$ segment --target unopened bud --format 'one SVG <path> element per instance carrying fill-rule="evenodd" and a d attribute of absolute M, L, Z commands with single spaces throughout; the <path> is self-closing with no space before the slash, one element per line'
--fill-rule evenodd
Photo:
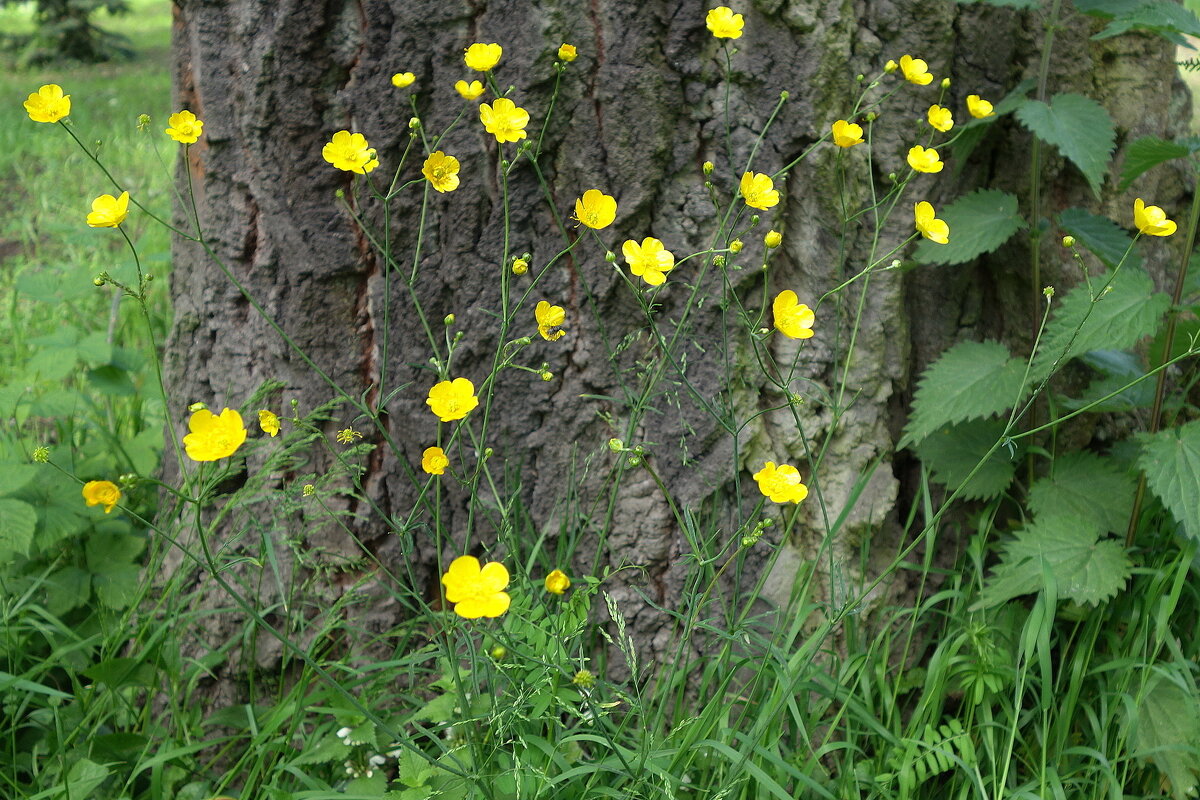
<path fill-rule="evenodd" d="M 865 75 L 861 73 L 860 73 L 855 76 L 855 77 L 856 82 L 862 83 L 865 79 Z"/>
<path fill-rule="evenodd" d="M 780 91 L 780 100 L 785 101 L 791 96 L 787 90 Z"/>
<path fill-rule="evenodd" d="M 528 263 L 526 259 L 522 258 L 518 258 L 513 261 L 511 269 L 514 275 L 524 275 L 528 270 Z"/>
<path fill-rule="evenodd" d="M 103 276 L 97 275 L 93 280 L 94 286 L 99 287 L 105 285 L 106 281 Z"/>
<path fill-rule="evenodd" d="M 730 242 L 729 248 L 730 252 L 736 254 L 740 252 L 743 248 L 743 243 L 740 239 L 736 239 Z"/>
<path fill-rule="evenodd" d="M 949 88 L 951 84 L 950 78 L 946 77 L 941 80 L 941 88 L 945 89 Z"/>
<path fill-rule="evenodd" d="M 499 661 L 504 659 L 507 654 L 507 649 L 499 644 L 491 649 L 490 654 L 493 659 Z"/>
<path fill-rule="evenodd" d="M 611 264 L 615 262 L 617 258 L 615 253 L 611 251 L 607 251 L 604 257 L 606 262 Z"/>
<path fill-rule="evenodd" d="M 627 466 L 631 468 L 635 468 L 641 465 L 642 459 L 638 456 L 630 456 L 627 460 Z"/>
<path fill-rule="evenodd" d="M 545 370 L 540 373 L 540 377 L 542 381 L 547 382 L 553 380 L 553 374 L 550 370 Z"/>
<path fill-rule="evenodd" d="M 421 120 L 415 116 L 410 118 L 408 122 L 408 128 L 411 130 L 418 130 L 421 126 Z"/>
<path fill-rule="evenodd" d="M 767 248 L 772 249 L 779 247 L 782 241 L 782 237 L 780 232 L 771 229 L 764 237 L 764 243 Z"/>
<path fill-rule="evenodd" d="M 201 402 L 196 402 L 190 405 L 189 405 L 187 410 L 190 412 L 194 412 L 207 409 L 206 403 Z"/>
<path fill-rule="evenodd" d="M 1062 241 L 1062 245 L 1069 248 L 1075 246 L 1077 240 L 1072 236 L 1068 235 L 1063 237 Z"/>
<path fill-rule="evenodd" d="M 702 166 L 702 170 L 705 176 L 711 175 L 715 168 L 713 162 L 709 161 L 705 161 Z"/>
<path fill-rule="evenodd" d="M 452 313 L 446 315 L 443 320 L 444 324 L 447 326 L 453 325 L 455 321 L 455 315 Z"/>
<path fill-rule="evenodd" d="M 886 73 L 894 73 L 898 69 L 898 65 L 896 61 L 892 60 L 888 60 L 883 68 Z"/>
<path fill-rule="evenodd" d="M 622 440 L 618 438 L 610 438 L 608 441 L 608 447 L 612 452 L 617 453 L 621 452 L 626 448 Z"/>

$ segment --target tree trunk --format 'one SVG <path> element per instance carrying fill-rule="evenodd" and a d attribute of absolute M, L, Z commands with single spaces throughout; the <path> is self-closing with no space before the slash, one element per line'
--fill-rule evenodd
<path fill-rule="evenodd" d="M 600 236 L 616 252 L 623 240 L 657 236 L 678 256 L 706 249 L 716 225 L 700 165 L 711 159 L 716 187 L 727 198 L 783 89 L 789 96 L 756 153 L 752 168 L 772 174 L 798 157 L 854 105 L 856 74 L 877 75 L 886 61 L 910 52 L 953 81 L 945 101 L 961 118 L 967 93 L 997 100 L 1024 78 L 1036 76 L 1043 43 L 1043 14 L 945 2 L 808 2 L 761 0 L 738 7 L 747 20 L 725 83 L 720 43 L 704 28 L 705 5 L 671 2 L 511 2 L 186 0 L 175 9 L 175 99 L 206 122 L 187 166 L 209 242 L 247 291 L 331 380 L 372 406 L 383 402 L 382 429 L 401 449 L 392 454 L 377 431 L 344 405 L 326 425 L 326 434 L 353 424 L 378 446 L 367 460 L 362 486 L 379 509 L 402 524 L 417 497 L 410 473 L 437 432 L 424 395 L 436 379 L 426 364 L 431 352 L 405 286 L 421 210 L 421 187 L 398 196 L 391 222 L 399 270 L 385 280 L 385 264 L 334 194 L 350 188 L 349 175 L 322 161 L 322 147 L 338 129 L 365 133 L 389 177 L 408 141 L 411 93 L 427 131 L 439 132 L 465 105 L 450 87 L 468 75 L 461 54 L 475 40 L 504 45 L 496 80 L 532 115 L 528 135 L 536 140 L 553 90 L 555 52 L 561 41 L 577 45 L 580 56 L 565 72 L 539 163 L 563 219 L 585 189 L 600 188 L 618 199 L 618 220 Z M 821 592 L 835 602 L 875 568 L 860 563 L 860 542 L 890 561 L 913 490 L 913 460 L 895 451 L 916 374 L 945 348 L 962 339 L 999 338 L 1026 352 L 1030 342 L 1029 240 L 1019 236 L 991 256 L 967 266 L 880 271 L 822 305 L 792 390 L 803 395 L 802 436 L 788 411 L 753 415 L 781 401 L 755 373 L 744 330 L 728 365 L 715 356 L 735 317 L 715 301 L 689 312 L 685 378 L 706 399 L 727 397 L 730 377 L 752 382 L 733 396 L 738 419 L 754 421 L 732 436 L 706 412 L 669 362 L 655 408 L 638 417 L 614 397 L 657 352 L 646 337 L 625 338 L 645 326 L 633 295 L 591 240 L 551 267 L 531 300 L 527 325 L 508 336 L 532 335 L 532 301 L 544 298 L 566 307 L 568 336 L 552 344 L 535 337 L 521 363 L 548 363 L 553 380 L 511 369 L 499 375 L 486 443 L 520 480 L 520 496 L 536 530 L 559 537 L 563 492 L 572 487 L 583 510 L 601 493 L 607 468 L 628 456 L 609 452 L 609 438 L 652 443 L 647 460 L 682 505 L 709 510 L 728 540 L 735 514 L 759 500 L 750 476 L 766 459 L 797 464 L 827 510 L 810 498 L 765 588 L 780 603 L 865 475 L 870 475 L 819 567 Z M 174 249 L 173 295 L 177 317 L 166 360 L 177 435 L 183 435 L 187 403 L 240 406 L 268 379 L 283 383 L 262 405 L 288 416 L 294 399 L 302 414 L 332 398 L 332 391 L 255 310 L 201 248 L 181 240 Z M 431 194 L 416 292 L 438 336 L 444 314 L 465 334 L 452 373 L 481 382 L 490 369 L 506 240 L 495 144 L 470 103 L 462 123 L 438 146 L 462 162 L 462 187 L 447 195 Z M 809 304 L 866 266 L 872 229 L 851 225 L 841 250 L 834 146 L 825 142 L 785 178 L 784 202 L 748 234 L 734 288 L 754 308 L 762 301 L 761 235 L 775 226 L 785 241 L 765 276 L 771 295 L 788 287 Z M 647 660 L 668 653 L 670 624 L 656 604 L 670 607 L 680 592 L 689 546 L 650 472 L 629 467 L 612 513 L 582 514 L 561 524 L 583 526 L 585 542 L 605 542 L 601 565 L 641 565 L 607 584 Z M 1121 141 L 1149 134 L 1171 136 L 1187 117 L 1166 43 L 1140 34 L 1092 43 L 1093 21 L 1066 9 L 1050 63 L 1050 90 L 1087 93 L 1111 110 Z M 346 529 L 330 524 L 309 528 L 295 557 L 286 545 L 301 517 L 282 512 L 236 523 L 272 544 L 286 582 L 304 580 L 310 604 L 327 608 L 373 570 Z M 1009 119 L 996 126 L 966 162 L 918 179 L 905 204 L 926 198 L 939 207 L 980 185 L 1017 192 L 1027 217 L 1030 136 Z M 886 187 L 917 134 L 914 123 L 937 98 L 937 85 L 901 88 L 875 128 L 873 164 L 862 147 L 846 152 L 850 206 L 867 202 L 867 177 Z M 525 162 L 510 176 L 510 254 L 533 253 L 529 276 L 511 278 L 513 299 L 565 243 L 532 169 Z M 431 538 L 394 533 L 362 502 L 348 498 L 340 508 L 360 514 L 349 527 L 372 555 L 436 599 L 440 589 Z M 1042 148 L 1047 170 L 1042 216 L 1092 201 L 1083 177 L 1050 148 Z M 468 533 L 466 497 L 450 490 L 443 497 L 449 556 L 491 545 L 499 535 L 477 518 Z M 658 318 L 679 319 L 703 260 L 694 258 L 670 273 Z M 1043 284 L 1070 285 L 1075 275 L 1053 229 L 1044 237 Z M 1141 190 L 1164 207 L 1182 190 L 1165 171 Z M 909 213 L 898 213 L 883 234 L 883 252 L 912 232 Z M 386 630 L 404 610 L 381 602 L 371 609 L 371 626 Z M 809 476 L 807 447 L 829 439 L 822 470 Z M 781 362 L 790 364 L 796 343 L 775 335 L 770 345 Z M 228 614 L 210 629 L 214 644 L 243 623 Z M 1120 195 L 1099 209 L 1120 220 L 1128 216 L 1129 197 Z M 395 90 L 389 76 L 408 70 L 419 76 L 411 90 Z M 575 553 L 575 574 L 594 571 L 588 544 Z M 279 487 L 298 497 L 300 469 L 278 476 Z M 335 462 L 319 447 L 309 468 L 320 474 Z M 226 608 L 229 599 L 209 585 L 207 603 Z M 708 270 L 704 290 L 720 291 L 720 272 Z M 383 224 L 369 202 L 361 204 L 371 225 Z M 260 578 L 263 600 L 273 598 L 272 579 Z M 892 597 L 909 591 L 899 578 L 888 586 Z M 734 162 L 726 155 L 726 103 Z M 378 391 L 386 338 L 385 396 Z M 402 179 L 416 178 L 422 153 Z"/>

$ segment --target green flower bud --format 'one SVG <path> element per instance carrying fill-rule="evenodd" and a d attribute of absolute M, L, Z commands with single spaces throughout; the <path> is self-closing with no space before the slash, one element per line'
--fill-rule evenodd
<path fill-rule="evenodd" d="M 1069 248 L 1075 246 L 1077 240 L 1072 236 L 1068 235 L 1063 237 L 1062 241 L 1062 245 Z"/>
<path fill-rule="evenodd" d="M 608 441 L 608 448 L 615 453 L 620 453 L 626 448 L 622 440 L 618 438 L 610 438 Z"/>
<path fill-rule="evenodd" d="M 713 162 L 709 161 L 705 161 L 702 166 L 702 170 L 705 176 L 711 175 L 715 168 Z"/>

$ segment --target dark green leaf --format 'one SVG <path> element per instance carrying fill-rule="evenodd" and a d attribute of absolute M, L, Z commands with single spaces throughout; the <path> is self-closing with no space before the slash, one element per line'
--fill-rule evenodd
<path fill-rule="evenodd" d="M 1121 170 L 1121 181 L 1117 192 L 1124 192 L 1135 179 L 1154 167 L 1173 159 L 1189 156 L 1191 150 L 1187 146 L 1164 140 L 1157 137 L 1147 136 L 1136 140 L 1127 147 L 1125 161 Z"/>
<path fill-rule="evenodd" d="M 968 499 L 987 499 L 997 496 L 1007 489 L 1014 474 L 1020 450 L 1011 451 L 1003 446 L 984 460 L 987 453 L 1002 435 L 1005 427 L 1003 423 L 995 420 L 974 420 L 937 430 L 914 446 L 922 461 L 928 465 L 935 480 L 953 490 L 963 486 L 961 497 Z M 982 465 L 973 477 L 967 478 L 982 460 Z"/>
<path fill-rule="evenodd" d="M 1089 452 L 1075 452 L 1058 456 L 1053 460 L 1051 474 L 1036 481 L 1029 491 L 1028 508 L 1037 518 L 1059 515 L 1077 518 L 1097 527 L 1103 532 L 1124 532 L 1131 512 L 1135 481 L 1130 476 L 1113 466 L 1111 461 Z"/>
<path fill-rule="evenodd" d="M 130 686 L 153 686 L 156 682 L 156 671 L 153 665 L 139 659 L 127 657 L 118 657 L 101 662 L 82 671 L 84 675 L 113 689 L 118 689 Z"/>
<path fill-rule="evenodd" d="M 1142 4 L 1145 0 L 1075 0 L 1074 4 L 1076 9 L 1082 13 L 1100 17 L 1107 18 L 1131 12 Z"/>
<path fill-rule="evenodd" d="M 922 238 L 913 257 L 922 264 L 956 264 L 965 262 L 996 249 L 1015 233 L 1026 226 L 1018 212 L 1016 196 L 997 190 L 978 190 L 955 201 L 939 211 L 937 216 L 945 221 L 949 227 L 949 243 L 942 245 Z"/>
<path fill-rule="evenodd" d="M 1145 473 L 1148 488 L 1160 499 L 1192 539 L 1200 539 L 1200 421 L 1193 421 L 1178 427 L 1151 434 L 1143 434 L 1138 437 L 1142 450 L 1137 464 Z"/>
<path fill-rule="evenodd" d="M 19 500 L 8 498 L 0 498 L 0 561 L 10 561 L 14 556 L 27 554 L 37 525 L 37 513 L 33 506 Z"/>
<path fill-rule="evenodd" d="M 136 394 L 136 389 L 127 372 L 113 365 L 105 365 L 89 370 L 88 381 L 102 394 L 113 396 L 131 396 Z"/>
<path fill-rule="evenodd" d="M 1155 33 L 1178 45 L 1183 45 L 1187 41 L 1182 37 L 1200 35 L 1200 21 L 1192 11 L 1171 0 L 1154 0 L 1142 4 L 1132 10 L 1115 16 L 1105 29 L 1091 38 L 1098 40 L 1108 38 L 1135 30 Z"/>
<path fill-rule="evenodd" d="M 1079 360 L 1101 373 L 1101 377 L 1092 381 L 1077 398 L 1064 397 L 1059 400 L 1064 409 L 1072 410 L 1087 407 L 1094 412 L 1121 412 L 1141 408 L 1148 408 L 1153 404 L 1154 385 L 1152 380 L 1146 379 L 1146 372 L 1140 360 L 1131 352 L 1116 350 L 1093 350 L 1082 355 Z M 1129 384 L 1139 379 L 1145 379 L 1131 386 Z"/>
<path fill-rule="evenodd" d="M 1082 171 L 1096 197 L 1100 197 L 1100 188 L 1106 173 L 1115 142 L 1115 131 L 1110 115 L 1099 103 L 1085 96 L 1074 94 L 1062 94 L 1052 97 L 1050 105 L 1036 100 L 1027 101 L 1016 113 L 1018 120 L 1043 141 L 1055 147 Z"/>
<path fill-rule="evenodd" d="M 1149 758 L 1169 784 L 1171 795 L 1175 800 L 1184 800 L 1193 794 L 1200 771 L 1200 761 L 1195 748 L 1200 740 L 1200 705 L 1193 694 L 1161 675 L 1156 674 L 1151 677 L 1146 690 L 1131 707 L 1137 710 L 1130 737 L 1133 751 L 1130 756 Z"/>
<path fill-rule="evenodd" d="M 1143 262 L 1138 244 L 1129 250 L 1132 240 L 1125 230 L 1106 217 L 1092 214 L 1084 209 L 1075 207 L 1061 212 L 1059 216 L 1059 223 L 1066 232 L 1076 237 L 1079 243 L 1092 252 L 1108 267 L 1113 268 L 1125 257 L 1125 265 L 1131 267 L 1140 267 Z"/>
<path fill-rule="evenodd" d="M 996 342 L 968 342 L 959 343 L 947 351 L 924 372 L 913 400 L 913 412 L 906 430 L 906 440 L 920 440 L 944 425 L 997 414 L 1012 407 L 1021 398 L 1025 363 L 1012 359 L 1006 347 Z"/>

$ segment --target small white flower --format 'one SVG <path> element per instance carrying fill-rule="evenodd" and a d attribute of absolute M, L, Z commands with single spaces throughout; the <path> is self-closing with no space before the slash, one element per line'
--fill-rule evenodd
<path fill-rule="evenodd" d="M 376 754 L 369 757 L 368 763 L 373 766 L 383 766 L 386 762 L 386 758 L 382 755 Z"/>
<path fill-rule="evenodd" d="M 336 733 L 337 737 L 347 742 L 352 731 L 351 727 L 341 727 Z"/>

